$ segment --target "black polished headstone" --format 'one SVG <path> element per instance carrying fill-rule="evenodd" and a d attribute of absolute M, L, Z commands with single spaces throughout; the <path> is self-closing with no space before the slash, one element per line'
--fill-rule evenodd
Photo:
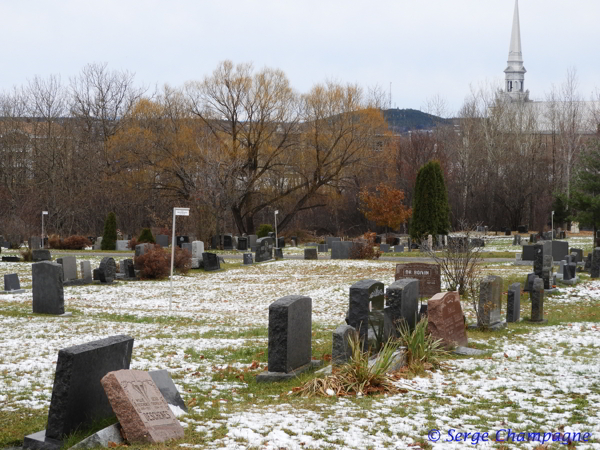
<path fill-rule="evenodd" d="M 43 261 L 32 264 L 32 290 L 33 298 L 32 305 L 34 313 L 49 314 L 59 315 L 64 314 L 63 269 L 61 264 L 49 261 Z"/>
<path fill-rule="evenodd" d="M 544 321 L 543 302 L 544 304 L 544 284 L 543 279 L 537 278 L 534 280 L 533 287 L 531 293 L 531 302 L 532 306 L 531 319 L 529 319 L 533 322 L 540 322 Z"/>
<path fill-rule="evenodd" d="M 318 249 L 312 248 L 305 248 L 304 251 L 304 259 L 307 260 L 316 260 L 318 259 L 317 250 Z"/>
<path fill-rule="evenodd" d="M 18 274 L 14 273 L 12 274 L 5 274 L 4 277 L 4 290 L 7 291 L 12 291 L 21 290 Z"/>
<path fill-rule="evenodd" d="M 274 241 L 273 238 L 267 237 L 257 239 L 256 244 L 257 247 L 255 257 L 255 262 L 260 262 L 267 261 L 273 259 L 273 245 Z"/>
<path fill-rule="evenodd" d="M 233 236 L 230 234 L 225 234 L 227 235 L 223 235 L 222 240 L 223 238 L 223 248 L 226 250 L 232 250 L 233 248 Z"/>
<path fill-rule="evenodd" d="M 285 237 L 283 236 L 279 236 L 277 239 L 277 247 L 280 248 L 284 248 L 285 246 Z"/>
<path fill-rule="evenodd" d="M 181 248 L 183 243 L 189 243 L 189 236 L 177 236 L 176 239 L 176 245 Z"/>
<path fill-rule="evenodd" d="M 32 261 L 35 262 L 46 261 L 50 261 L 51 259 L 51 255 L 50 250 L 46 249 L 38 249 L 32 251 Z"/>
<path fill-rule="evenodd" d="M 63 349 L 59 351 L 51 400 L 48 415 L 48 422 L 45 436 L 51 440 L 60 440 L 77 430 L 101 420 L 115 416 L 100 381 L 108 372 L 125 369 L 129 369 L 134 339 L 125 335 L 119 335 Z M 24 448 L 52 448 L 46 446 L 32 435 L 25 437 Z"/>
<path fill-rule="evenodd" d="M 203 254 L 202 252 L 203 266 L 205 271 L 209 271 L 220 270 L 220 262 L 218 257 L 217 254 L 204 252 Z"/>
<path fill-rule="evenodd" d="M 357 330 L 361 339 L 364 351 L 368 350 L 368 335 L 370 314 L 372 310 L 383 311 L 384 307 L 384 283 L 368 279 L 359 281 L 354 284 L 350 287 L 349 302 L 349 306 L 346 318 L 346 323 Z"/>
<path fill-rule="evenodd" d="M 241 251 L 245 251 L 248 250 L 248 238 L 246 237 L 239 237 L 238 240 L 238 244 L 237 249 Z"/>
<path fill-rule="evenodd" d="M 253 264 L 253 257 L 252 253 L 244 253 L 243 256 L 243 264 L 246 265 Z"/>
<path fill-rule="evenodd" d="M 311 340 L 312 324 L 311 320 L 312 308 L 312 298 L 304 296 L 286 296 L 272 303 L 269 307 L 268 371 L 288 373 L 311 362 Z"/>
<path fill-rule="evenodd" d="M 2 256 L 2 259 L 1 257 L 2 262 L 20 262 L 20 257 L 14 256 Z"/>
<path fill-rule="evenodd" d="M 419 280 L 411 278 L 402 278 L 391 284 L 386 290 L 387 297 L 386 304 L 391 315 L 391 319 L 396 329 L 400 324 L 403 320 L 408 326 L 410 330 L 414 329 L 418 319 L 419 289 Z"/>
<path fill-rule="evenodd" d="M 599 278 L 600 276 L 600 247 L 598 247 L 593 250 L 592 254 L 592 258 L 590 270 L 590 277 L 593 278 Z"/>

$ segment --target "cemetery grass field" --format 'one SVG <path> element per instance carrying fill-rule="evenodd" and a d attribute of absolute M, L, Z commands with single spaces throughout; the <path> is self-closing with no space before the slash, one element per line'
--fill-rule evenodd
<path fill-rule="evenodd" d="M 181 448 L 278 449 L 475 448 L 471 442 L 443 442 L 449 430 L 495 433 L 505 428 L 520 432 L 592 432 L 590 443 L 581 443 L 575 448 L 600 448 L 600 282 L 580 273 L 581 283 L 573 287 L 560 287 L 560 293 L 545 296 L 544 308 L 547 325 L 536 325 L 523 321 L 498 332 L 468 331 L 469 346 L 489 352 L 478 357 L 446 356 L 444 369 L 416 374 L 405 372 L 395 376 L 403 394 L 373 397 L 329 397 L 303 398 L 289 393 L 316 374 L 302 374 L 298 379 L 274 384 L 257 384 L 254 377 L 267 366 L 268 305 L 284 295 L 301 294 L 313 298 L 312 358 L 327 360 L 331 353 L 331 332 L 344 321 L 350 285 L 361 279 L 376 279 L 388 285 L 393 282 L 395 261 L 318 261 L 285 260 L 244 266 L 237 262 L 225 265 L 221 272 L 191 271 L 188 276 L 175 276 L 171 311 L 169 315 L 169 281 L 120 282 L 109 286 L 98 285 L 65 287 L 65 309 L 74 316 L 65 318 L 31 314 L 31 293 L 0 296 L 1 345 L 0 358 L 0 448 L 21 444 L 25 435 L 45 428 L 58 349 L 118 334 L 127 334 L 135 338 L 131 368 L 143 370 L 168 369 L 190 410 L 178 418 L 186 430 L 183 440 L 143 448 Z M 523 282 L 531 267 L 500 263 L 484 263 L 483 272 L 504 277 L 503 316 L 506 312 L 506 290 L 511 283 Z M 23 288 L 31 289 L 31 263 L 0 263 L 0 274 L 18 272 Z M 476 444 L 478 448 L 568 448 L 558 442 L 545 447 L 533 442 L 511 443 L 489 441 Z M 527 318 L 532 312 L 528 294 L 521 294 L 521 318 Z M 472 306 L 463 300 L 462 306 L 468 322 L 476 321 Z M 430 429 L 438 429 L 443 437 L 437 444 L 427 440 Z M 88 430 L 72 435 L 65 448 L 84 438 Z M 96 267 L 101 257 L 89 257 Z"/>

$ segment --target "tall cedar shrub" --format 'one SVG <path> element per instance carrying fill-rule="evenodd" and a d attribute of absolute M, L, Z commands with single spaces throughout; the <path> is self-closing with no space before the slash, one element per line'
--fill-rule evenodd
<path fill-rule="evenodd" d="M 148 228 L 144 228 L 141 232 L 137 240 L 137 243 L 150 243 L 155 244 L 156 242 L 154 237 L 150 229 Z"/>
<path fill-rule="evenodd" d="M 116 248 L 117 233 L 116 216 L 114 212 L 110 212 L 105 220 L 103 238 L 101 244 L 101 250 L 115 250 Z"/>
<path fill-rule="evenodd" d="M 257 238 L 267 237 L 269 232 L 274 232 L 273 226 L 269 224 L 261 224 L 258 229 L 257 234 Z"/>
<path fill-rule="evenodd" d="M 450 212 L 447 191 L 441 166 L 439 162 L 434 160 L 427 163 L 420 169 L 417 175 L 413 199 L 413 214 L 410 226 L 410 234 L 412 239 L 420 240 L 427 235 L 447 234 L 450 226 L 449 216 Z"/>

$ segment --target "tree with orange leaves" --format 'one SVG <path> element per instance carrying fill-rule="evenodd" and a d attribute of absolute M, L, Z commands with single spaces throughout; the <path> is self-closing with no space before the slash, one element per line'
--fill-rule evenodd
<path fill-rule="evenodd" d="M 381 182 L 375 189 L 380 194 L 370 194 L 366 187 L 359 193 L 359 197 L 361 204 L 360 210 L 365 216 L 369 220 L 375 221 L 378 226 L 385 226 L 392 229 L 396 229 L 410 218 L 412 214 L 412 209 L 405 206 L 404 201 L 405 196 L 404 191 L 392 188 Z"/>

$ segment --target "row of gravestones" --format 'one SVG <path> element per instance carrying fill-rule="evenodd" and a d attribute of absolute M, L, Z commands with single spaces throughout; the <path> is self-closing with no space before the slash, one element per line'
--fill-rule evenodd
<path fill-rule="evenodd" d="M 23 448 L 30 449 L 57 450 L 61 448 L 66 437 L 75 432 L 116 415 L 120 423 L 114 427 L 113 440 L 116 444 L 123 442 L 119 428 L 129 441 L 151 443 L 183 437 L 183 429 L 171 411 L 169 405 L 188 410 L 166 369 L 148 372 L 129 370 L 134 338 L 123 334 L 59 350 L 46 430 L 25 436 Z"/>
<path fill-rule="evenodd" d="M 539 242 L 535 244 L 525 245 L 522 246 L 522 255 L 521 259 L 524 261 L 535 261 L 535 255 L 539 253 L 539 249 L 542 248 L 545 255 L 550 255 L 553 261 L 559 262 L 559 261 L 563 260 L 565 255 L 569 255 L 576 252 L 575 263 L 583 262 L 583 249 L 573 248 L 569 251 L 569 243 L 565 241 L 554 240 L 552 241 L 547 241 Z"/>
<path fill-rule="evenodd" d="M 249 251 L 256 252 L 260 244 L 259 241 L 264 238 L 260 238 L 256 235 L 249 235 L 235 236 L 231 234 L 222 234 L 224 235 L 214 236 L 211 239 L 211 248 L 216 249 L 221 247 L 225 250 L 230 250 Z M 285 236 L 278 236 L 276 248 L 285 248 Z M 265 238 L 269 238 L 275 243 L 275 233 L 270 232 Z M 294 245 L 296 246 L 297 238 L 293 236 L 292 240 Z"/>

